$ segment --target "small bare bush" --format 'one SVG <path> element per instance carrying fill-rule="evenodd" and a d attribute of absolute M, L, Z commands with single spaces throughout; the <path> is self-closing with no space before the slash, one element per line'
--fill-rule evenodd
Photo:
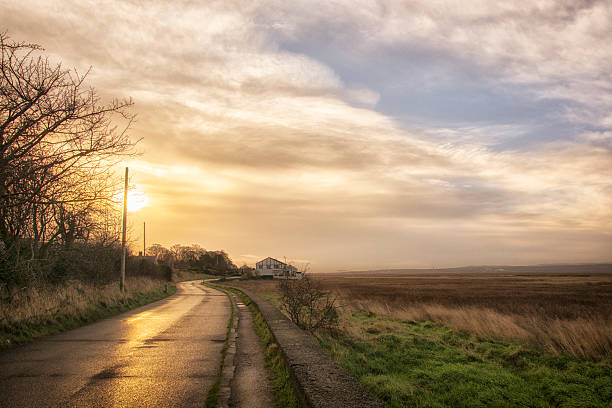
<path fill-rule="evenodd" d="M 306 275 L 302 280 L 281 280 L 278 285 L 280 296 L 280 304 L 281 310 L 285 311 L 291 320 L 303 329 L 312 332 L 323 329 L 330 329 L 337 326 L 338 322 L 338 314 L 335 299 L 326 292 L 322 290 L 319 282 L 312 279 Z"/>

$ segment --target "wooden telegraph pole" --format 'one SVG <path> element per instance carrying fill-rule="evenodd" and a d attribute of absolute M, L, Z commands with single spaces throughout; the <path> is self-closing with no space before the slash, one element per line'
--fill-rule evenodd
<path fill-rule="evenodd" d="M 128 182 L 128 166 L 125 169 L 124 201 L 123 199 L 123 212 L 122 235 L 121 263 L 121 271 L 120 288 L 122 293 L 125 293 L 125 276 L 126 254 L 126 230 L 127 208 Z"/>
<path fill-rule="evenodd" d="M 143 222 L 143 256 L 146 256 L 146 222 Z"/>

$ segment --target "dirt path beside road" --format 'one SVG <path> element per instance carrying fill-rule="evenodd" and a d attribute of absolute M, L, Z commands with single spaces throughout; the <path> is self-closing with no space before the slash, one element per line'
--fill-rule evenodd
<path fill-rule="evenodd" d="M 243 302 L 236 298 L 239 321 L 236 343 L 236 354 L 234 358 L 235 371 L 231 386 L 230 406 L 240 408 L 267 408 L 275 406 L 271 383 L 270 383 L 265 365 L 265 351 L 254 328 L 252 312 Z"/>

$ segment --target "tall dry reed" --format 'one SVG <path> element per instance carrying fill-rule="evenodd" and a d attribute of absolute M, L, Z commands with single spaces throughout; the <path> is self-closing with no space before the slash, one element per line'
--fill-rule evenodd
<path fill-rule="evenodd" d="M 558 319 L 560 318 L 549 319 L 536 313 L 524 315 L 506 314 L 488 308 L 468 307 L 452 307 L 435 304 L 418 304 L 392 305 L 376 300 L 360 300 L 346 301 L 345 310 L 360 310 L 400 320 L 430 320 L 484 338 L 516 339 L 537 347 L 542 348 L 554 354 L 566 353 L 576 357 L 601 359 L 612 357 L 612 322 L 599 318 Z M 358 335 L 356 328 L 350 328 L 345 325 L 345 329 L 353 336 Z"/>

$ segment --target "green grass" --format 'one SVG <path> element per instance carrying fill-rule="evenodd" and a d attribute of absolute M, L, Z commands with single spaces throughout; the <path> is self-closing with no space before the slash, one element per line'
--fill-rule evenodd
<path fill-rule="evenodd" d="M 608 361 L 588 361 L 565 356 L 554 356 L 533 350 L 512 341 L 483 340 L 427 321 L 401 321 L 362 312 L 354 312 L 345 317 L 351 330 L 341 330 L 333 334 L 319 334 L 320 344 L 387 407 L 561 407 L 612 407 L 612 363 Z"/>
<path fill-rule="evenodd" d="M 25 320 L 9 325 L 0 326 L 0 349 L 6 349 L 21 344 L 29 342 L 37 338 L 66 331 L 72 329 L 151 303 L 169 296 L 177 292 L 174 284 L 169 283 L 161 285 L 150 291 L 131 293 L 127 296 L 114 301 L 101 301 L 89 304 L 83 311 L 77 314 L 73 313 L 57 313 L 53 315 Z"/>
<path fill-rule="evenodd" d="M 273 391 L 277 407 L 298 408 L 299 404 L 294 392 L 293 386 L 289 372 L 285 364 L 279 348 L 273 335 L 259 310 L 249 297 L 239 290 L 232 288 L 226 288 L 237 294 L 241 299 L 249 308 L 253 315 L 253 321 L 255 330 L 260 339 L 265 351 L 265 361 L 267 370 L 273 385 Z"/>
<path fill-rule="evenodd" d="M 220 276 L 204 273 L 197 270 L 183 269 L 178 269 L 175 273 L 175 279 L 177 282 L 203 279 L 216 279 L 220 278 Z"/>

